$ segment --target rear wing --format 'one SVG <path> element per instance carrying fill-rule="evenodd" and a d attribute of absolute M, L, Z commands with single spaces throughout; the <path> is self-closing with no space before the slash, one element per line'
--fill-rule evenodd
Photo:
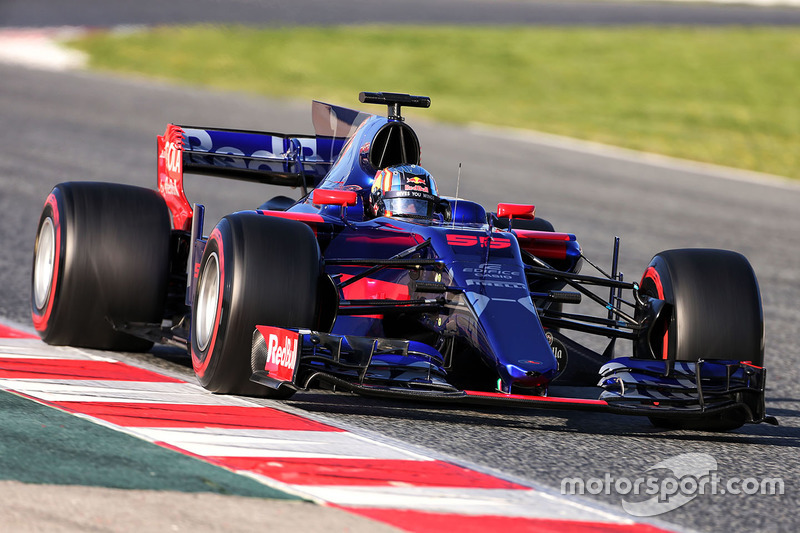
<path fill-rule="evenodd" d="M 297 135 L 224 129 L 212 129 L 170 124 L 163 135 L 158 137 L 158 187 L 173 215 L 173 228 L 189 231 L 191 226 L 192 208 L 185 196 L 183 184 L 183 173 L 187 173 L 225 177 L 275 185 L 302 187 L 305 193 L 308 187 L 315 187 L 324 177 L 344 146 L 346 138 L 337 137 Z"/>

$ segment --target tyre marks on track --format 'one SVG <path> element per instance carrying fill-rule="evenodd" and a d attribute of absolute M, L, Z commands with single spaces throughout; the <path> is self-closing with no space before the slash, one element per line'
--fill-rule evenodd
<path fill-rule="evenodd" d="M 526 486 L 433 457 L 424 451 L 410 450 L 401 445 L 385 443 L 269 406 L 258 405 L 241 397 L 213 395 L 197 385 L 127 364 L 89 350 L 50 347 L 22 332 L 0 325 L 0 387 L 44 404 L 248 476 L 275 488 L 409 531 L 425 532 L 452 529 L 467 531 L 545 531 L 552 530 L 657 532 L 665 529 L 640 522 L 577 499 L 566 498 L 554 492 Z"/>

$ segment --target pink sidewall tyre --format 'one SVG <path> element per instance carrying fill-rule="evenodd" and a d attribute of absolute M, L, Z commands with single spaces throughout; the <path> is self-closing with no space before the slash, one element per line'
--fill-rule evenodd
<path fill-rule="evenodd" d="M 201 262 L 192 309 L 191 346 L 193 368 L 201 384 L 213 392 L 266 397 L 289 397 L 251 381 L 251 349 L 253 334 L 256 325 L 313 329 L 317 321 L 317 297 L 322 269 L 318 245 L 313 231 L 304 223 L 245 212 L 225 216 L 210 234 Z"/>
<path fill-rule="evenodd" d="M 144 351 L 153 346 L 151 342 L 116 331 L 112 324 L 161 322 L 168 284 L 170 228 L 168 212 L 162 198 L 155 191 L 126 185 L 91 182 L 70 182 L 57 185 L 47 198 L 39 222 L 34 250 L 31 299 L 32 321 L 41 338 L 49 344 L 124 351 Z"/>

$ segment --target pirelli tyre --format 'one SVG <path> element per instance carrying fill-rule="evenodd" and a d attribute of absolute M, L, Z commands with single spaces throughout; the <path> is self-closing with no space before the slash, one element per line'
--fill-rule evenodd
<path fill-rule="evenodd" d="M 675 249 L 661 252 L 653 257 L 642 278 L 640 293 L 672 304 L 655 324 L 647 343 L 634 343 L 634 357 L 653 357 L 678 361 L 725 360 L 748 362 L 763 367 L 764 349 L 764 321 L 759 287 L 754 271 L 746 258 L 737 252 L 712 249 Z M 673 428 L 722 430 L 733 429 L 742 425 L 744 417 L 735 412 L 716 417 L 691 420 L 651 418 L 655 426 Z"/>
<path fill-rule="evenodd" d="M 654 355 L 658 358 L 686 361 L 705 359 L 747 361 L 762 367 L 764 350 L 764 322 L 759 287 L 754 271 L 745 257 L 737 252 L 711 249 L 678 249 L 661 252 L 653 257 L 641 280 L 641 294 L 667 301 L 671 306 L 659 328 L 654 331 L 649 340 Z"/>
<path fill-rule="evenodd" d="M 194 371 L 202 385 L 213 392 L 268 397 L 289 397 L 292 391 L 278 392 L 251 381 L 251 344 L 256 324 L 283 327 L 312 328 L 317 320 L 317 293 L 322 270 L 319 249 L 314 233 L 307 225 L 295 221 L 270 217 L 251 212 L 227 215 L 217 225 L 209 237 L 203 256 L 193 301 L 191 336 L 191 352 Z"/>
<path fill-rule="evenodd" d="M 45 342 L 55 345 L 68 345 L 120 351 L 144 351 L 153 346 L 151 342 L 116 331 L 112 325 L 138 322 L 161 323 L 168 282 L 170 227 L 168 211 L 163 199 L 154 190 L 119 184 L 88 182 L 67 182 L 56 186 L 46 200 L 39 222 L 34 250 L 31 299 L 32 319 L 35 328 Z"/>
<path fill-rule="evenodd" d="M 541 218 L 535 218 L 531 220 L 523 219 L 514 219 L 511 226 L 516 229 L 553 232 L 555 231 L 552 223 L 545 219 Z M 496 227 L 503 229 L 508 229 L 509 225 L 509 220 L 506 218 L 498 218 L 495 223 Z"/>

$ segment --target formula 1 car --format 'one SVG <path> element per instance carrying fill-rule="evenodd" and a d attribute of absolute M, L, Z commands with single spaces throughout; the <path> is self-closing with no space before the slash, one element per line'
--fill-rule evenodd
<path fill-rule="evenodd" d="M 617 271 L 618 239 L 609 274 L 585 258 L 574 234 L 558 232 L 528 204 L 500 203 L 493 212 L 470 200 L 438 196 L 434 179 L 421 167 L 419 138 L 401 115 L 402 106 L 429 108 L 430 98 L 396 93 L 360 93 L 361 103 L 388 105 L 387 117 L 316 102 L 311 106 L 316 136 L 215 129 L 172 125 L 158 139 L 158 191 L 118 184 L 70 182 L 57 185 L 47 198 L 38 227 L 32 277 L 32 317 L 35 328 L 47 343 L 129 351 L 148 350 L 154 342 L 177 345 L 189 350 L 197 379 L 213 392 L 285 398 L 315 385 L 364 395 L 460 404 L 591 410 L 648 416 L 657 427 L 723 430 L 775 419 L 765 414 L 764 327 L 758 282 L 748 261 L 739 253 L 708 249 L 679 249 L 656 253 L 639 282 L 626 282 Z M 302 188 L 302 198 L 275 197 L 253 210 L 228 214 L 205 236 L 203 205 L 190 204 L 184 193 L 184 173 L 204 174 Z M 599 397 L 558 397 L 551 395 L 557 384 L 598 386 Z M 597 352 L 569 335 L 575 331 L 608 340 L 607 349 Z M 592 315 L 567 311 L 586 298 L 597 304 L 600 312 Z M 618 338 L 631 341 L 630 357 L 614 357 Z M 587 263 L 597 274 L 580 273 Z"/>

